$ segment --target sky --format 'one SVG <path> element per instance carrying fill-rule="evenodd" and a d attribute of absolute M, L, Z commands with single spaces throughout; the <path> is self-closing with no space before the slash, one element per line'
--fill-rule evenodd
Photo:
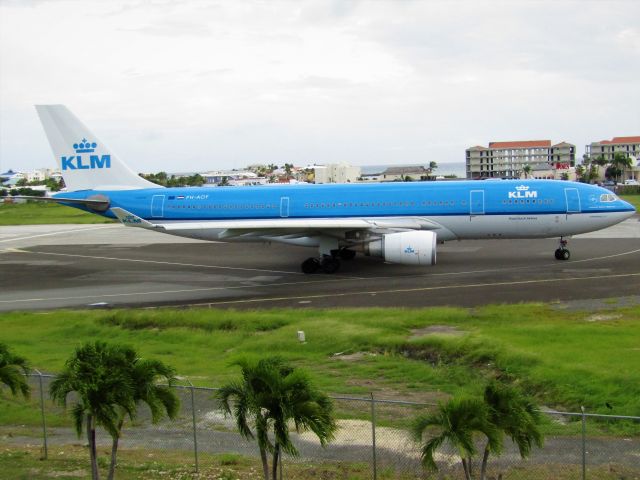
<path fill-rule="evenodd" d="M 588 142 L 640 133 L 640 1 L 426 1 L 396 0 L 237 1 L 171 0 L 133 1 L 0 0 L 0 171 L 54 167 L 54 160 L 33 105 L 65 103 L 117 155 L 138 172 L 191 172 L 238 168 L 257 163 L 304 165 L 347 162 L 354 165 L 464 162 L 465 148 L 494 141 L 545 139 L 575 143 L 579 157 Z"/>

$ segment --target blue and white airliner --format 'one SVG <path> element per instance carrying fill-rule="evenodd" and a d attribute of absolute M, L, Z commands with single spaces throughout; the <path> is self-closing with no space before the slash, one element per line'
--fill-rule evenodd
<path fill-rule="evenodd" d="M 119 220 L 124 225 L 185 237 L 214 241 L 275 242 L 317 248 L 319 253 L 301 263 L 303 273 L 337 272 L 341 260 L 351 259 L 358 253 L 379 257 L 388 262 L 411 265 L 433 265 L 436 261 L 436 244 L 461 239 L 514 239 L 559 237 L 559 246 L 555 253 L 557 260 L 568 260 L 570 256 L 565 237 L 606 228 L 633 216 L 635 209 L 608 190 L 596 186 L 556 180 L 521 180 L 388 183 L 360 185 L 292 185 L 269 187 L 163 188 L 140 177 L 116 156 L 76 117 L 63 105 L 47 105 L 36 107 L 68 191 L 54 195 L 49 200 Z"/>

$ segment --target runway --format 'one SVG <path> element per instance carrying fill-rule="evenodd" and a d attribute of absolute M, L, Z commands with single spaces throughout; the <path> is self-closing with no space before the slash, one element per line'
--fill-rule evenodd
<path fill-rule="evenodd" d="M 640 292 L 640 216 L 636 215 L 623 223 L 605 230 L 575 237 L 570 240 L 571 260 L 564 262 L 552 258 L 558 240 L 493 240 L 450 242 L 438 246 L 438 265 L 424 268 L 387 264 L 380 259 L 358 256 L 354 261 L 344 261 L 338 274 L 303 275 L 299 270 L 299 263 L 315 253 L 312 249 L 271 244 L 231 244 L 194 241 L 114 224 L 0 227 L 0 311 L 98 307 L 151 307 L 173 305 L 192 305 L 244 309 L 284 307 L 420 307 L 442 305 L 464 306 L 539 301 L 570 301 L 638 296 Z"/>

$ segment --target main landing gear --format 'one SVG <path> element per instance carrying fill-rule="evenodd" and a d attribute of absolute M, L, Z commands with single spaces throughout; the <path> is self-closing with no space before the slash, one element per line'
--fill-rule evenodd
<path fill-rule="evenodd" d="M 340 259 L 347 260 L 351 260 L 356 256 L 356 252 L 348 249 L 342 249 L 338 250 L 332 250 L 330 255 L 323 255 L 319 258 L 313 257 L 306 259 L 301 265 L 302 272 L 306 274 L 312 274 L 321 271 L 324 273 L 331 274 L 336 272 L 340 267 Z"/>
<path fill-rule="evenodd" d="M 559 247 L 555 252 L 555 258 L 558 260 L 569 260 L 570 258 L 570 251 L 566 248 L 568 241 L 561 237 L 559 241 Z"/>

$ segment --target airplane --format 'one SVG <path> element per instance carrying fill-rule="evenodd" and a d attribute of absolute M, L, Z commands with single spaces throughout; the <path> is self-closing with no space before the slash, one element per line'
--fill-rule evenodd
<path fill-rule="evenodd" d="M 188 238 L 227 242 L 273 242 L 317 248 L 319 254 L 302 261 L 301 270 L 308 275 L 317 272 L 334 273 L 339 269 L 341 260 L 353 259 L 357 253 L 381 258 L 390 263 L 428 266 L 436 264 L 437 243 L 463 239 L 522 239 L 559 237 L 559 245 L 555 252 L 555 259 L 567 261 L 570 257 L 566 237 L 602 229 L 621 222 L 635 214 L 635 208 L 606 189 L 592 185 L 556 180 L 528 180 L 420 182 L 365 184 L 290 185 L 276 186 L 163 188 L 142 178 L 117 157 L 64 105 L 38 105 L 37 111 L 68 190 L 43 199 L 119 220 L 124 225 Z"/>

